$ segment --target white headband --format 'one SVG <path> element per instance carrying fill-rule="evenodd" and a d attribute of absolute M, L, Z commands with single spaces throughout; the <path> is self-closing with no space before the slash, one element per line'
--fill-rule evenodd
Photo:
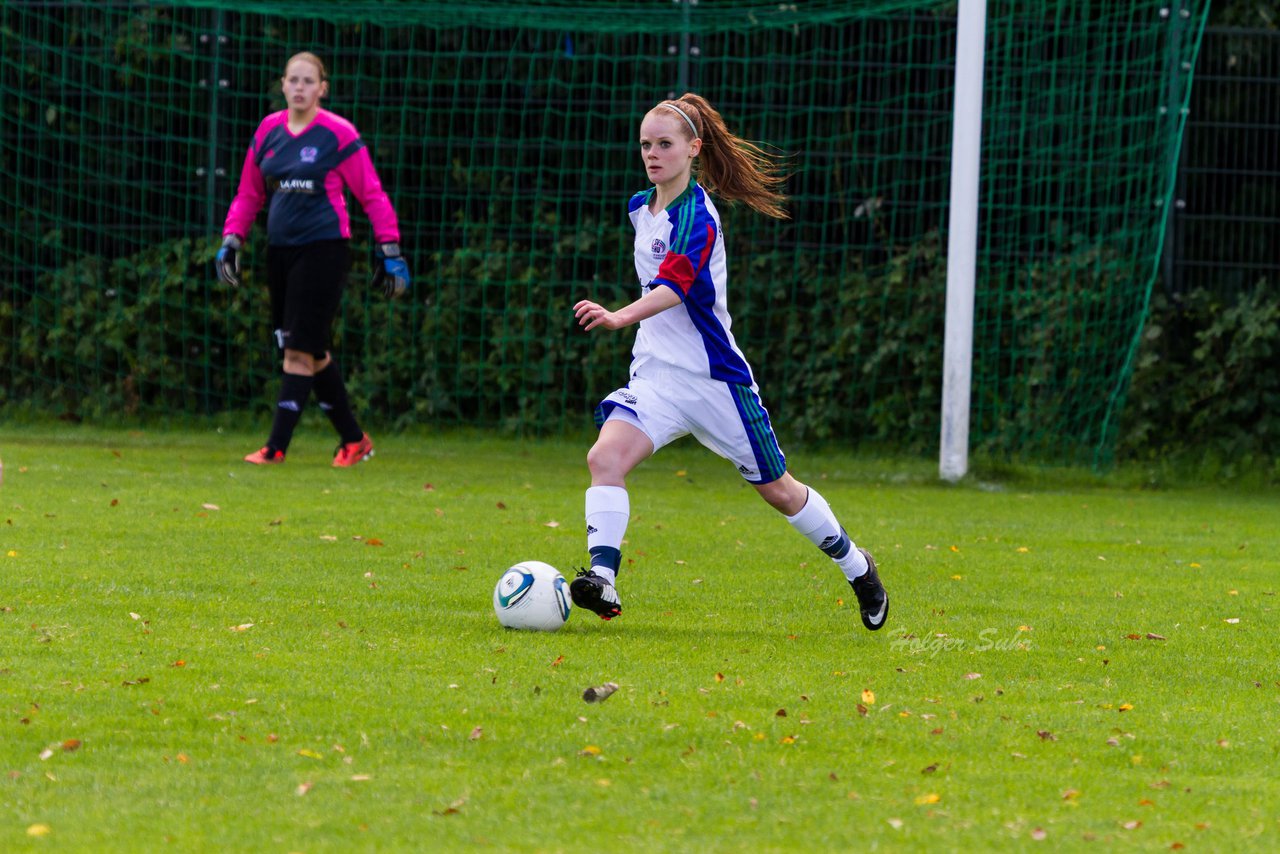
<path fill-rule="evenodd" d="M 665 107 L 671 109 L 679 114 L 684 119 L 691 129 L 696 139 L 699 135 L 698 130 L 688 115 L 678 107 L 670 103 L 662 102 L 659 106 Z"/>

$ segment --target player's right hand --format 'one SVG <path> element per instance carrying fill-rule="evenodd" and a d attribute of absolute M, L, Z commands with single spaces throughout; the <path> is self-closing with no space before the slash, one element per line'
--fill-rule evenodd
<path fill-rule="evenodd" d="M 240 269 L 239 257 L 238 253 L 243 244 L 242 238 L 234 234 L 229 234 L 224 237 L 223 244 L 216 254 L 215 259 L 215 267 L 219 279 L 228 284 L 239 287 L 240 283 L 239 275 Z"/>

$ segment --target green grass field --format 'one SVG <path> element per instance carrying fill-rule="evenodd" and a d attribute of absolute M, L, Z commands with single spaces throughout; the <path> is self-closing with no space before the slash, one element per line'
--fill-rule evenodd
<path fill-rule="evenodd" d="M 376 437 L 377 457 L 353 470 L 332 470 L 328 426 L 305 423 L 284 466 L 261 469 L 240 462 L 259 434 L 8 426 L 0 437 L 0 850 L 12 851 L 682 850 L 1280 850 L 1280 677 L 1275 641 L 1280 587 L 1280 503 L 1275 492 L 1199 488 L 1142 490 L 1124 482 L 1064 473 L 940 486 L 931 464 L 790 451 L 793 473 L 820 488 L 857 541 L 876 554 L 893 606 L 884 632 L 864 631 L 840 573 L 743 484 L 731 467 L 687 439 L 640 467 L 630 483 L 633 513 L 619 586 L 625 615 L 609 624 L 578 611 L 557 634 L 504 631 L 492 614 L 491 588 L 509 563 L 541 558 L 568 575 L 583 560 L 584 445 L 471 437 Z M 583 690 L 610 680 L 621 687 L 606 703 L 585 704 Z"/>

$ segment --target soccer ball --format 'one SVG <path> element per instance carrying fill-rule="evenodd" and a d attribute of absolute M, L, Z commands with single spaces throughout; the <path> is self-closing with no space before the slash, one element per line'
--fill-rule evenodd
<path fill-rule="evenodd" d="M 507 628 L 543 631 L 555 631 L 565 623 L 572 611 L 567 581 L 554 567 L 539 561 L 524 561 L 507 569 L 497 583 L 493 596 L 494 609 L 500 623 Z"/>

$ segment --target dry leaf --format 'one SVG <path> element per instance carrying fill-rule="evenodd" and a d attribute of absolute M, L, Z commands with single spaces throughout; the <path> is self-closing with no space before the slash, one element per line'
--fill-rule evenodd
<path fill-rule="evenodd" d="M 873 691 L 869 689 L 865 689 L 862 691 L 861 698 L 862 702 L 867 705 L 874 705 L 876 701 L 876 697 Z"/>
<path fill-rule="evenodd" d="M 580 756 L 596 757 L 602 754 L 602 749 L 595 745 L 586 745 L 583 750 L 579 752 Z"/>
<path fill-rule="evenodd" d="M 915 800 L 916 805 L 926 805 L 935 804 L 940 801 L 940 796 L 936 793 L 929 793 L 918 796 Z"/>
<path fill-rule="evenodd" d="M 1040 730 L 1036 733 L 1042 740 L 1049 741 L 1056 741 L 1057 737 L 1052 732 L 1045 730 Z"/>
<path fill-rule="evenodd" d="M 1046 830 L 1039 827 L 1032 829 L 1030 836 L 1033 840 L 1040 841 L 1044 840 L 1047 836 Z"/>
<path fill-rule="evenodd" d="M 483 735 L 483 730 L 481 726 L 476 726 L 471 732 L 469 736 L 469 740 L 479 740 Z"/>
<path fill-rule="evenodd" d="M 202 503 L 201 508 L 208 510 L 217 511 L 221 509 L 218 505 L 210 503 Z"/>
<path fill-rule="evenodd" d="M 1166 637 L 1155 633 L 1148 632 L 1146 635 L 1146 639 L 1163 641 L 1167 639 Z"/>
<path fill-rule="evenodd" d="M 252 623 L 245 623 L 235 626 L 228 627 L 230 631 L 238 632 L 242 632 L 247 630 L 253 627 L 255 625 Z"/>
<path fill-rule="evenodd" d="M 33 837 L 37 837 L 37 838 L 46 836 L 52 831 L 48 824 L 38 823 L 29 826 L 26 831 L 27 835 Z"/>
<path fill-rule="evenodd" d="M 558 522 L 553 520 L 545 523 L 544 522 L 544 526 L 550 528 L 558 528 L 561 524 Z"/>
<path fill-rule="evenodd" d="M 300 797 L 306 795 L 312 787 L 312 782 L 304 782 L 299 784 L 295 790 L 295 795 Z"/>
<path fill-rule="evenodd" d="M 585 690 L 583 694 L 583 700 L 589 703 L 602 702 L 609 698 L 612 694 L 618 690 L 618 685 L 613 682 L 607 682 L 600 686 L 590 687 Z"/>
<path fill-rule="evenodd" d="M 61 745 L 61 749 L 65 752 L 72 752 L 77 750 L 81 747 L 82 743 L 79 739 L 73 739 L 66 739 Z"/>
<path fill-rule="evenodd" d="M 974 680 L 982 677 L 981 673 L 972 672 L 965 674 L 964 679 L 969 680 Z"/>

